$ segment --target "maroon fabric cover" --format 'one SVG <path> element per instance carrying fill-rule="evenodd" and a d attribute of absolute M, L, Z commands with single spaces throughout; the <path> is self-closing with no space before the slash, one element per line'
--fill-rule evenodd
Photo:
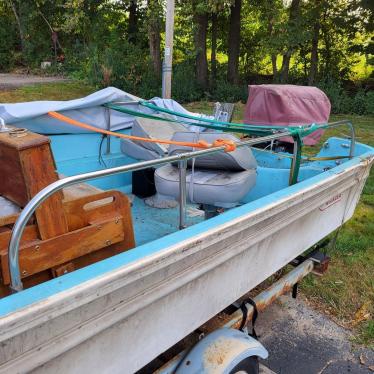
<path fill-rule="evenodd" d="M 244 123 L 258 125 L 293 126 L 306 125 L 314 123 L 319 124 L 324 124 L 328 122 L 331 106 L 330 101 L 323 91 L 315 87 L 290 85 L 249 85 L 249 94 L 244 116 Z M 317 130 L 303 139 L 305 145 L 315 145 L 323 134 L 323 130 Z M 290 136 L 281 140 L 289 142 L 294 142 Z"/>

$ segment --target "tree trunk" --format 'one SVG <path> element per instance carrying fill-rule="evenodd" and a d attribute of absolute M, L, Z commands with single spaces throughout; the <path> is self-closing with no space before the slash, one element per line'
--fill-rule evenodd
<path fill-rule="evenodd" d="M 23 26 L 21 22 L 20 18 L 18 14 L 16 6 L 13 0 L 9 0 L 9 5 L 10 5 L 15 17 L 18 28 L 19 36 L 20 37 L 21 51 L 24 52 L 25 42 L 25 40 L 23 30 Z"/>
<path fill-rule="evenodd" d="M 207 89 L 208 85 L 208 70 L 207 53 L 206 42 L 207 38 L 208 16 L 208 12 L 199 13 L 195 11 L 194 19 L 196 26 L 195 30 L 194 37 L 196 52 L 196 79 L 203 89 Z"/>
<path fill-rule="evenodd" d="M 134 43 L 136 42 L 136 38 L 138 30 L 138 23 L 137 0 L 130 0 L 130 4 L 128 9 L 129 11 L 129 15 L 128 34 L 128 38 L 129 42 Z"/>
<path fill-rule="evenodd" d="M 323 76 L 329 76 L 330 74 L 330 69 L 331 49 L 331 44 L 330 35 L 326 21 L 326 20 L 328 16 L 328 8 L 326 7 L 324 11 L 322 19 L 321 28 L 323 38 L 325 46 L 324 50 L 324 67 Z"/>
<path fill-rule="evenodd" d="M 271 53 L 271 60 L 273 76 L 273 81 L 274 83 L 277 79 L 278 72 L 277 69 L 277 56 L 275 53 Z M 273 38 L 273 23 L 274 21 L 272 16 L 270 14 L 270 16 L 268 20 L 268 33 L 270 38 Z"/>
<path fill-rule="evenodd" d="M 281 70 L 280 81 L 283 83 L 287 83 L 289 77 L 289 73 L 290 61 L 294 48 L 293 46 L 289 46 L 286 52 L 283 56 L 283 58 Z M 288 24 L 289 28 L 293 26 L 296 21 L 299 14 L 300 4 L 300 0 L 292 0 L 291 4 L 290 9 Z M 293 32 L 291 31 L 289 30 L 289 32 Z"/>
<path fill-rule="evenodd" d="M 315 84 L 316 79 L 318 72 L 318 47 L 319 35 L 320 27 L 319 14 L 314 25 L 312 42 L 311 57 L 311 61 L 309 75 L 308 83 L 310 86 Z"/>
<path fill-rule="evenodd" d="M 328 74 L 330 70 L 331 49 L 330 37 L 329 36 L 327 32 L 326 31 L 324 40 L 325 42 L 325 75 L 329 75 Z"/>
<path fill-rule="evenodd" d="M 235 0 L 233 5 L 229 8 L 231 9 L 230 16 L 229 36 L 228 41 L 228 65 L 227 78 L 230 83 L 237 84 L 239 80 L 238 69 L 239 64 L 240 46 L 240 36 L 241 6 L 242 4 L 241 0 Z"/>
<path fill-rule="evenodd" d="M 158 0 L 148 0 L 149 15 L 148 34 L 150 54 L 154 72 L 158 78 L 161 76 L 161 37 L 160 33 L 161 29 L 161 22 L 159 18 L 159 14 L 158 9 L 160 5 Z"/>
<path fill-rule="evenodd" d="M 211 22 L 212 22 L 211 27 L 211 83 L 212 87 L 215 87 L 217 74 L 217 62 L 216 58 L 217 42 L 217 13 L 212 13 Z"/>
<path fill-rule="evenodd" d="M 273 81 L 275 82 L 277 78 L 278 73 L 277 68 L 277 56 L 274 54 L 272 54 L 271 57 L 272 68 L 273 76 Z"/>
<path fill-rule="evenodd" d="M 289 78 L 289 73 L 290 61 L 292 53 L 292 49 L 288 49 L 284 55 L 283 56 L 281 71 L 280 77 L 280 81 L 283 83 L 287 83 Z"/>

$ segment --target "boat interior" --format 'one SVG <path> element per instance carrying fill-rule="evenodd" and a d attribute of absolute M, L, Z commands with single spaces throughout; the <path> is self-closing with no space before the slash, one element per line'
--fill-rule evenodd
<path fill-rule="evenodd" d="M 135 251 L 138 247 L 169 235 L 186 227 L 197 225 L 245 205 L 289 187 L 292 155 L 285 152 L 275 152 L 270 141 L 265 148 L 243 146 L 232 152 L 220 152 L 188 160 L 186 172 L 186 201 L 184 227 L 180 226 L 179 185 L 180 170 L 178 164 L 169 163 L 152 168 L 112 175 L 67 187 L 51 196 L 38 208 L 26 227 L 22 237 L 19 255 L 20 271 L 24 287 L 27 288 L 129 250 Z M 0 187 L 0 297 L 10 294 L 10 278 L 8 260 L 8 247 L 12 228 L 22 210 L 34 195 L 48 185 L 64 177 L 156 159 L 193 150 L 193 148 L 131 142 L 94 133 L 43 135 L 27 131 L 21 133 L 16 128 L 0 134 L 0 173 L 2 180 Z M 302 161 L 298 178 L 298 183 L 312 178 L 349 161 L 350 139 L 329 138 L 317 153 L 315 159 Z M 119 131 L 124 134 L 140 134 L 144 137 L 163 137 L 181 140 L 212 139 L 223 134 L 211 132 L 197 134 L 182 128 L 177 124 L 157 126 L 148 119 L 138 119 L 132 128 Z M 368 151 L 369 147 L 356 142 L 353 156 L 358 156 Z M 154 128 L 163 133 L 154 134 Z M 226 133 L 225 137 L 238 138 Z"/>

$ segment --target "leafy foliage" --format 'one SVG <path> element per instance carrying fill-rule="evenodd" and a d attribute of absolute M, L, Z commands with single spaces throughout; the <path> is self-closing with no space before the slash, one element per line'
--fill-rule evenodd
<path fill-rule="evenodd" d="M 245 101 L 247 96 L 247 84 L 275 83 L 314 84 L 324 89 L 332 101 L 334 113 L 351 113 L 364 114 L 373 113 L 373 95 L 371 90 L 374 85 L 373 66 L 373 3 L 365 0 L 290 0 L 243 0 L 239 2 L 232 0 L 188 0 L 176 2 L 176 11 L 174 37 L 173 97 L 182 102 L 204 99 L 227 101 Z M 0 69 L 4 71 L 19 67 L 34 70 L 39 68 L 42 61 L 51 61 L 52 67 L 46 72 L 69 75 L 78 79 L 83 79 L 97 87 L 113 85 L 143 97 L 159 96 L 161 92 L 161 57 L 164 46 L 163 34 L 165 7 L 165 0 L 148 0 L 144 2 L 137 0 L 37 0 L 31 1 L 7 0 L 0 3 Z M 236 3 L 241 3 L 239 69 L 239 79 L 236 85 L 227 83 L 227 73 L 234 62 L 227 57 L 230 50 L 229 36 L 231 26 L 230 15 Z M 206 40 L 196 39 L 196 30 L 203 30 Z M 361 65 L 360 82 L 356 80 L 358 61 Z M 316 53 L 313 60 L 311 52 L 313 43 L 316 47 Z M 199 52 L 207 49 L 207 61 Z M 208 23 L 198 23 L 208 16 Z M 213 31 L 213 18 L 216 26 Z M 208 59 L 208 76 L 206 64 Z"/>

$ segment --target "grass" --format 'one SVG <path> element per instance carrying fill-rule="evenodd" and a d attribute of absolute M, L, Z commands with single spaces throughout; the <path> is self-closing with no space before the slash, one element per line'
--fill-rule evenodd
<path fill-rule="evenodd" d="M 341 230 L 334 248 L 329 248 L 328 252 L 332 259 L 327 273 L 322 277 L 309 276 L 302 282 L 301 289 L 304 296 L 313 306 L 325 312 L 340 324 L 352 329 L 355 333 L 355 342 L 369 346 L 374 347 L 374 323 L 372 317 L 374 313 L 374 175 L 372 171 L 364 189 L 361 199 L 354 216 Z M 77 98 L 93 92 L 93 88 L 78 82 L 62 82 L 31 86 L 9 91 L 0 91 L 0 102 L 15 102 L 35 100 L 61 100 Z M 350 119 L 355 125 L 358 141 L 374 146 L 374 117 L 358 116 L 335 115 L 331 117 L 331 122 L 345 118 Z M 205 102 L 196 102 L 185 105 L 187 109 L 195 112 L 212 113 L 213 109 L 213 103 Z M 234 115 L 233 122 L 240 122 L 243 117 L 244 104 L 238 102 Z M 342 135 L 342 129 L 336 129 L 328 132 L 325 136 Z M 343 135 L 349 132 L 343 130 Z"/>

